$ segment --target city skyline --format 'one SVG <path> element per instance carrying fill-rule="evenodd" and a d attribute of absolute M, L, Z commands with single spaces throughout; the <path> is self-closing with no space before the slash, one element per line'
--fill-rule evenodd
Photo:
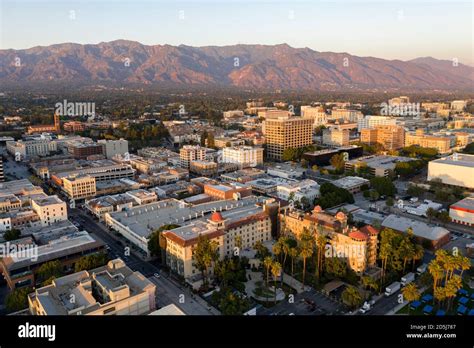
<path fill-rule="evenodd" d="M 174 3 L 169 1 L 79 1 L 68 3 L 57 1 L 27 1 L 13 2 L 8 0 L 1 3 L 2 21 L 1 49 L 23 49 L 67 42 L 92 44 L 123 39 L 153 45 L 225 46 L 237 44 L 257 44 L 272 45 L 285 43 L 296 48 L 307 47 L 320 52 L 345 52 L 359 56 L 370 56 L 393 60 L 407 60 L 427 56 L 448 60 L 456 59 L 463 64 L 474 65 L 472 38 L 472 3 L 464 1 L 452 3 L 445 1 L 419 1 L 412 3 L 405 1 L 384 1 L 379 3 L 356 1 L 322 1 L 312 2 L 264 1 L 253 3 L 246 1 L 233 1 L 229 3 L 221 3 L 217 1 L 187 1 Z"/>

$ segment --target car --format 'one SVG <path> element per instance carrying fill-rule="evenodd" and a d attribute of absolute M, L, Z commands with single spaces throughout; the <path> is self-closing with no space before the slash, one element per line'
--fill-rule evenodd
<path fill-rule="evenodd" d="M 159 279 L 161 277 L 158 273 L 154 273 L 154 276 Z"/>
<path fill-rule="evenodd" d="M 289 313 L 290 317 L 292 315 L 296 315 L 293 313 Z"/>

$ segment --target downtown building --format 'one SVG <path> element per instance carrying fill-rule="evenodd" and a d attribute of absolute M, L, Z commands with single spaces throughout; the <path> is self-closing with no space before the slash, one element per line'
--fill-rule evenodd
<path fill-rule="evenodd" d="M 405 131 L 403 127 L 394 125 L 378 125 L 371 128 L 363 128 L 361 131 L 360 140 L 361 142 L 369 145 L 373 145 L 377 143 L 382 145 L 386 150 L 395 150 L 404 147 L 405 141 Z"/>
<path fill-rule="evenodd" d="M 222 159 L 224 163 L 233 163 L 238 165 L 240 169 L 259 166 L 263 164 L 263 154 L 264 150 L 260 147 L 242 146 L 236 147 L 227 147 L 223 149 L 223 155 Z"/>
<path fill-rule="evenodd" d="M 272 160 L 281 161 L 283 153 L 286 149 L 293 148 L 301 148 L 312 144 L 313 120 L 309 118 L 295 117 L 281 117 L 283 118 L 267 119 L 263 122 L 263 130 L 266 140 L 266 154 L 267 158 Z"/>
<path fill-rule="evenodd" d="M 315 237 L 321 234 L 327 236 L 328 242 L 325 248 L 326 253 L 326 257 L 338 257 L 344 259 L 352 270 L 359 274 L 363 274 L 368 269 L 376 266 L 378 242 L 378 235 L 379 231 L 371 225 L 367 225 L 359 229 L 355 227 L 349 227 L 347 221 L 347 217 L 344 213 L 340 212 L 334 216 L 323 211 L 320 206 L 316 206 L 311 213 L 305 213 L 299 210 L 287 209 L 280 214 L 281 235 L 287 234 L 297 239 L 300 238 L 303 231 L 307 230 Z"/>
<path fill-rule="evenodd" d="M 28 295 L 28 302 L 31 315 L 141 315 L 150 313 L 156 309 L 155 297 L 156 293 L 156 286 L 138 271 L 133 271 L 120 259 L 110 261 L 104 266 L 89 271 L 85 270 L 61 277 L 53 280 L 51 284 L 37 289 L 32 293 Z"/>

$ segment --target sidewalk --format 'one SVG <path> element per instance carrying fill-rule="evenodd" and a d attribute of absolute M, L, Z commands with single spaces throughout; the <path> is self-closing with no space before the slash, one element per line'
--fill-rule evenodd
<path fill-rule="evenodd" d="M 310 291 L 311 289 L 311 287 L 307 285 L 306 284 L 304 290 L 302 287 L 302 283 L 296 279 L 285 273 L 283 273 L 283 282 L 291 287 L 296 290 L 298 294 L 299 294 L 306 291 Z"/>

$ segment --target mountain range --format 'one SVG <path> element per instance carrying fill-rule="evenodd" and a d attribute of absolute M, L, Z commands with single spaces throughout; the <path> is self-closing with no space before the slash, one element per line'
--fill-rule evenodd
<path fill-rule="evenodd" d="M 194 47 L 183 45 L 145 45 L 134 41 L 118 40 L 96 44 L 83 44 L 65 43 L 19 50 L 8 49 L 0 50 L 0 83 L 32 83 L 49 81 L 92 84 L 103 83 L 121 84 L 134 83 L 151 85 L 163 83 L 221 86 L 227 86 L 250 89 L 319 90 L 323 91 L 404 89 L 409 90 L 474 90 L 474 67 L 428 57 L 419 58 L 408 61 L 383 59 L 372 57 L 361 57 L 345 53 L 320 52 L 307 48 L 294 48 L 286 44 L 272 45 L 243 45 Z"/>

